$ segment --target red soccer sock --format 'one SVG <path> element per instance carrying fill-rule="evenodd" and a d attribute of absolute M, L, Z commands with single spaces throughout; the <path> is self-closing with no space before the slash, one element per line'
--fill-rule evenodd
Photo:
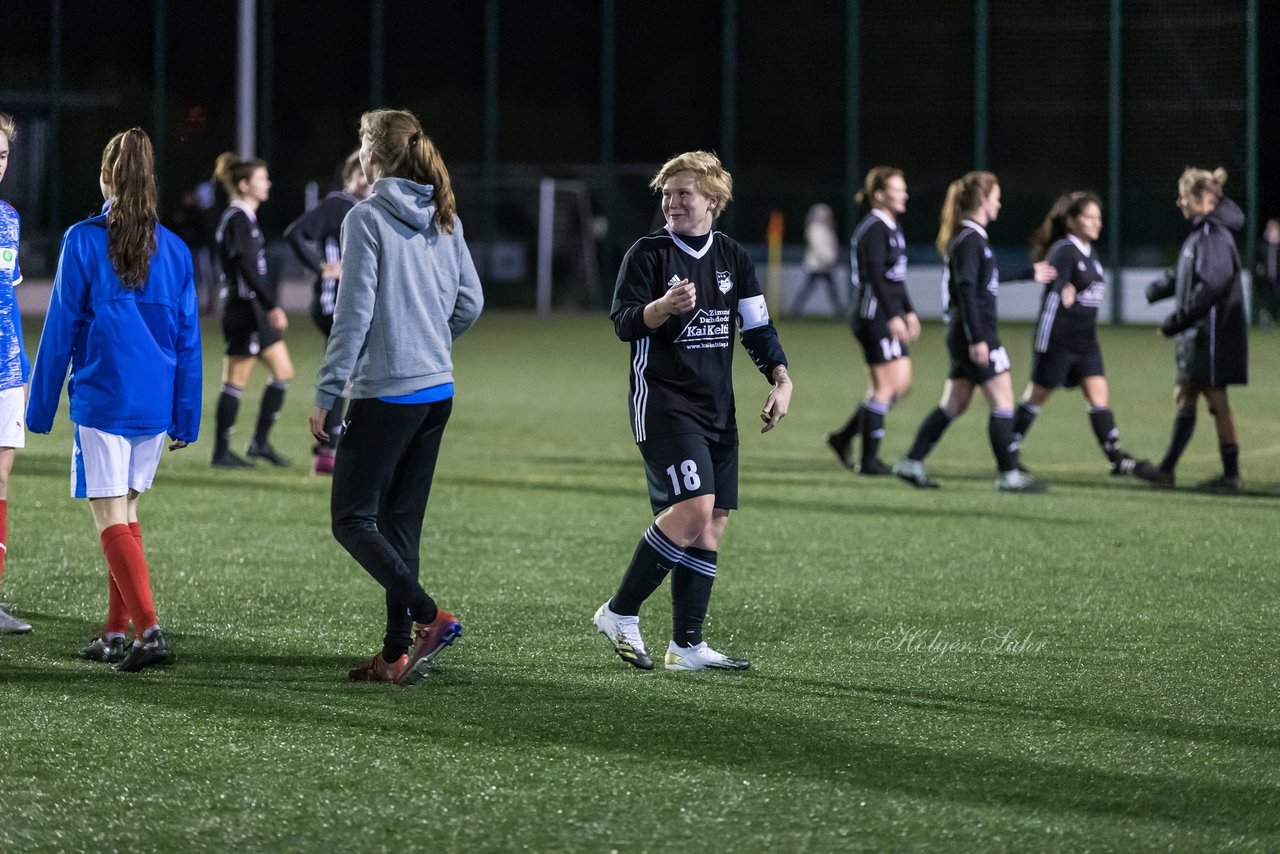
<path fill-rule="evenodd" d="M 156 625 L 158 621 L 152 597 L 149 580 L 149 570 L 139 542 L 129 525 L 118 524 L 109 527 L 101 533 L 102 547 L 113 579 L 133 620 L 135 631 L 139 632 Z"/>
<path fill-rule="evenodd" d="M 0 579 L 3 579 L 4 560 L 7 553 L 7 499 L 0 499 Z"/>

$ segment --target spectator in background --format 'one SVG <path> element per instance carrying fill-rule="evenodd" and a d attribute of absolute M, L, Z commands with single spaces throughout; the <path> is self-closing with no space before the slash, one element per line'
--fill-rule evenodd
<path fill-rule="evenodd" d="M 836 286 L 834 272 L 839 256 L 839 242 L 834 225 L 834 217 L 831 208 L 827 204 L 818 203 L 811 207 L 806 218 L 805 240 L 806 246 L 803 262 L 806 278 L 800 293 L 791 308 L 791 313 L 800 314 L 809 297 L 820 281 L 825 282 L 833 316 L 839 316 L 843 311 L 843 304 Z"/>
<path fill-rule="evenodd" d="M 1268 313 L 1273 323 L 1280 324 L 1280 218 L 1267 220 L 1262 241 L 1259 245 L 1253 290 L 1255 303 L 1255 316 L 1259 316 L 1262 309 Z"/>

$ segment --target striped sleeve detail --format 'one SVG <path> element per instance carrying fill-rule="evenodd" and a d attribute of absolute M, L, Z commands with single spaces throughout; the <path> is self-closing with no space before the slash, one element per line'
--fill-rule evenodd
<path fill-rule="evenodd" d="M 650 338 L 643 338 L 633 343 L 632 371 L 633 375 L 632 407 L 633 419 L 633 433 L 637 442 L 645 441 L 647 437 L 646 422 L 646 414 L 648 394 L 648 388 L 645 376 L 650 346 Z"/>
<path fill-rule="evenodd" d="M 1037 329 L 1035 343 L 1035 350 L 1040 353 L 1045 353 L 1048 349 L 1050 337 L 1060 298 L 1058 292 L 1051 292 L 1047 295 L 1044 308 Z"/>

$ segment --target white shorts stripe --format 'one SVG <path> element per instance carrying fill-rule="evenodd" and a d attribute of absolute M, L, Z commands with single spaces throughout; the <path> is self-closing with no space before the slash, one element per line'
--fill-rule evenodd
<path fill-rule="evenodd" d="M 633 432 L 637 442 L 643 441 L 647 438 L 645 424 L 645 419 L 648 391 L 647 383 L 644 376 L 647 364 L 650 342 L 649 337 L 636 342 L 636 349 L 632 362 L 632 366 L 634 381 L 634 388 L 632 398 L 632 406 L 634 414 L 633 427 Z"/>
<path fill-rule="evenodd" d="M 164 446 L 165 434 L 125 437 L 88 427 L 76 425 L 73 432 L 73 452 L 71 470 L 71 496 L 77 498 L 99 498 L 127 496 L 130 490 L 140 493 L 151 487 Z"/>

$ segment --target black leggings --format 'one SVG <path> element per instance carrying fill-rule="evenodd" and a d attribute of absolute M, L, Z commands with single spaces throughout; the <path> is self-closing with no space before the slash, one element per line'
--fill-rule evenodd
<path fill-rule="evenodd" d="M 442 436 L 452 408 L 452 399 L 427 404 L 393 404 L 374 399 L 352 400 L 336 457 L 331 496 L 332 531 L 336 539 L 374 579 L 386 589 L 387 623 L 384 650 L 403 652 L 411 643 L 413 622 L 428 623 L 436 617 L 436 604 L 419 583 L 419 551 L 421 531 Z"/>

